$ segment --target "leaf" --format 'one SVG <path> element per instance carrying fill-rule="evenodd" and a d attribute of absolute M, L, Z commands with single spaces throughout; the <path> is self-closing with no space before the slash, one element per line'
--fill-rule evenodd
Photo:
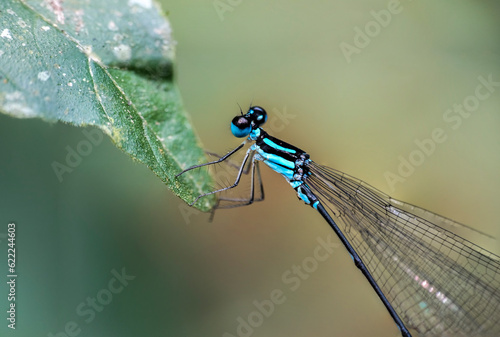
<path fill-rule="evenodd" d="M 174 42 L 169 23 L 161 14 L 157 5 L 150 0 L 98 0 L 72 1 L 52 0 L 0 0 L 0 111 L 17 118 L 41 118 L 50 122 L 61 121 L 77 126 L 96 126 L 109 136 L 115 144 L 133 158 L 145 164 L 179 196 L 188 202 L 209 189 L 211 178 L 207 173 L 190 171 L 178 179 L 174 178 L 182 169 L 205 160 L 204 153 L 183 109 L 180 95 L 173 79 Z M 215 199 L 203 198 L 196 206 L 201 210 L 208 211 L 212 206 Z"/>

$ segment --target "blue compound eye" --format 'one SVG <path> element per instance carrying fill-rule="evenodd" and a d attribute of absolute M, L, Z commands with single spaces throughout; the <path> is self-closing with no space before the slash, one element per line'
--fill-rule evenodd
<path fill-rule="evenodd" d="M 267 121 L 267 114 L 265 110 L 261 107 L 257 106 L 252 106 L 249 110 L 248 114 L 251 115 L 252 119 L 258 127 L 259 126 L 263 124 Z"/>
<path fill-rule="evenodd" d="M 231 125 L 231 130 L 232 134 L 236 137 L 241 138 L 248 136 L 251 131 L 251 124 L 249 120 L 244 116 L 237 116 L 232 120 Z"/>

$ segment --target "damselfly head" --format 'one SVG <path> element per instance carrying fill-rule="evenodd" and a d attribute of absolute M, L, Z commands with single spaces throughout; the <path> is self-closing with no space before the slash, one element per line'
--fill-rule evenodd
<path fill-rule="evenodd" d="M 267 121 L 267 114 L 265 110 L 261 107 L 257 106 L 249 107 L 247 114 L 234 117 L 231 123 L 231 130 L 232 134 L 236 137 L 241 138 L 248 136 L 253 129 L 256 129 L 262 125 Z"/>

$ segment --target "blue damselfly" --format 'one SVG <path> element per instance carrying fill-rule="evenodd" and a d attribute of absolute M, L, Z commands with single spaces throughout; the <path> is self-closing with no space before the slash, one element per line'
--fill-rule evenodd
<path fill-rule="evenodd" d="M 250 174 L 250 192 L 247 198 L 219 198 L 218 202 L 225 202 L 224 207 L 233 207 L 247 205 L 264 197 L 258 162 L 263 162 L 272 169 L 283 176 L 296 191 L 298 198 L 318 211 L 335 232 L 392 317 L 404 337 L 408 337 L 412 328 L 419 336 L 500 336 L 500 257 L 480 247 L 452 232 L 450 228 L 465 226 L 420 208 L 394 199 L 362 181 L 331 168 L 317 164 L 302 150 L 267 134 L 261 127 L 267 121 L 267 114 L 263 108 L 253 105 L 247 113 L 234 117 L 231 124 L 231 130 L 234 136 L 247 139 L 236 148 L 217 160 L 185 169 L 178 176 L 192 169 L 224 162 L 247 145 L 251 144 L 238 168 L 234 182 L 229 186 L 198 196 L 192 204 L 202 197 L 231 190 L 239 184 L 242 176 Z"/>

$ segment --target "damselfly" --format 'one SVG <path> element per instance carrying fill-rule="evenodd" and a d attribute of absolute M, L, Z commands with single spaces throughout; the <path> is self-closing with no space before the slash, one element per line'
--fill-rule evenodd
<path fill-rule="evenodd" d="M 198 196 L 192 204 L 202 197 L 231 190 L 240 183 L 242 175 L 250 174 L 251 183 L 249 196 L 245 198 L 218 198 L 230 202 L 229 207 L 242 206 L 263 199 L 263 191 L 258 162 L 263 162 L 273 170 L 282 175 L 296 191 L 298 198 L 318 211 L 335 232 L 394 320 L 403 336 L 410 336 L 410 328 L 421 336 L 500 336 L 500 257 L 472 243 L 448 230 L 454 226 L 464 227 L 462 225 L 423 209 L 396 200 L 367 184 L 334 169 L 317 164 L 302 150 L 267 134 L 261 127 L 267 121 L 267 113 L 262 107 L 252 106 L 247 113 L 234 117 L 231 123 L 231 130 L 234 136 L 247 139 L 237 147 L 217 160 L 185 169 L 178 176 L 192 169 L 228 161 L 231 156 L 250 143 L 232 185 Z"/>

